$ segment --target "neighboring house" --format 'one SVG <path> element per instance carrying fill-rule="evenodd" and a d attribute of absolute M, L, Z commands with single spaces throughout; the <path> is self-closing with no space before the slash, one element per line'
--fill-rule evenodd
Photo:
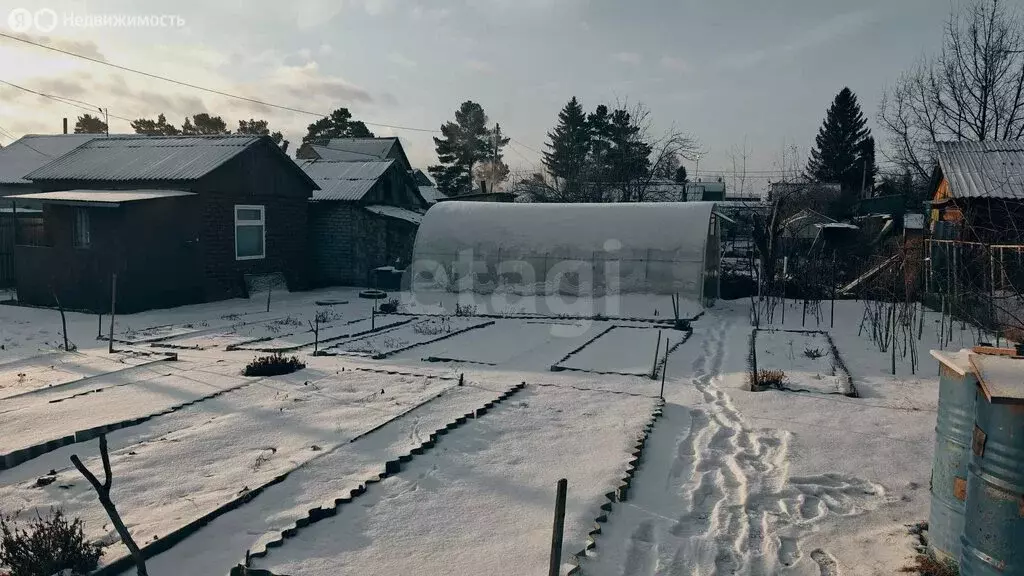
<path fill-rule="evenodd" d="M 391 265 L 401 270 L 411 262 L 414 241 L 420 221 L 429 204 L 421 195 L 414 179 L 398 159 L 355 161 L 307 160 L 300 166 L 321 188 L 313 193 L 310 215 L 310 240 L 314 283 L 318 285 L 374 285 L 373 270 Z"/>
<path fill-rule="evenodd" d="M 823 226 L 836 223 L 835 220 L 825 215 L 810 209 L 803 209 L 786 219 L 783 223 L 782 237 L 806 241 L 813 241 L 818 235 L 820 230 Z"/>
<path fill-rule="evenodd" d="M 1024 243 L 1024 141 L 989 141 L 985 142 L 938 142 L 938 163 L 933 176 L 934 187 L 930 223 L 936 238 L 955 239 L 994 244 L 1013 244 Z"/>
<path fill-rule="evenodd" d="M 726 199 L 726 185 L 720 178 L 716 181 L 712 181 L 706 182 L 699 179 L 694 182 L 686 182 L 686 201 L 722 201 Z"/>
<path fill-rule="evenodd" d="M 60 134 L 58 135 L 25 135 L 0 150 L 0 197 L 22 194 L 40 190 L 36 184 L 25 178 L 27 174 L 71 151 L 83 144 L 94 139 L 107 137 L 105 135 L 89 134 Z M 18 207 L 39 208 L 38 202 L 19 201 Z M 4 207 L 11 208 L 11 201 L 0 201 Z"/>
<path fill-rule="evenodd" d="M 34 305 L 54 305 L 56 296 L 65 308 L 107 311 L 110 305 L 112 274 L 117 274 L 117 311 L 129 312 L 246 295 L 244 275 L 283 274 L 291 289 L 304 289 L 308 282 L 307 218 L 309 197 L 317 186 L 268 136 L 115 137 L 94 139 L 25 176 L 42 192 L 25 194 L 21 198 L 43 202 L 45 245 L 16 247 L 18 301 Z"/>
<path fill-rule="evenodd" d="M 403 169 L 407 171 L 413 170 L 401 144 L 397 137 L 371 138 L 334 138 L 324 145 L 303 145 L 296 153 L 297 159 L 310 160 L 323 160 L 345 162 L 363 162 L 375 160 L 396 160 Z"/>
<path fill-rule="evenodd" d="M 428 204 L 432 205 L 449 197 L 438 189 L 433 181 L 420 169 L 413 169 L 413 178 L 420 192 L 424 199 Z"/>

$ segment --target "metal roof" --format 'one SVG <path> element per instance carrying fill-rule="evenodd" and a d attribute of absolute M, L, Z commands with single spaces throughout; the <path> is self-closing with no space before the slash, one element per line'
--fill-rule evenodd
<path fill-rule="evenodd" d="M 372 213 L 388 217 L 403 220 L 417 225 L 421 223 L 423 218 L 423 214 L 401 207 L 388 205 L 371 205 L 364 208 Z"/>
<path fill-rule="evenodd" d="M 330 200 L 357 201 L 362 199 L 372 188 L 384 173 L 394 164 L 394 159 L 381 161 L 351 162 L 342 161 L 312 160 L 305 161 L 300 167 L 321 188 L 313 193 L 312 200 Z"/>
<path fill-rule="evenodd" d="M 424 186 L 420 185 L 418 189 L 421 195 L 428 204 L 435 204 L 439 198 L 447 198 L 447 196 L 434 186 Z"/>
<path fill-rule="evenodd" d="M 0 150 L 0 184 L 31 184 L 30 180 L 23 178 L 28 174 L 93 139 L 107 137 L 99 134 L 60 134 L 56 135 L 26 135 L 13 142 Z"/>
<path fill-rule="evenodd" d="M 395 145 L 398 141 L 398 137 L 381 137 L 379 138 L 335 138 L 330 140 L 326 146 L 313 146 L 318 153 L 324 153 L 321 158 L 327 160 L 358 161 L 364 161 L 376 159 L 381 160 L 386 159 Z"/>
<path fill-rule="evenodd" d="M 38 200 L 44 203 L 67 203 L 98 204 L 112 206 L 116 206 L 121 203 L 143 201 L 164 198 L 196 195 L 191 192 L 176 190 L 163 190 L 147 189 L 110 191 L 106 190 L 97 190 L 79 189 L 74 190 L 32 193 L 13 196 L 15 198 L 29 200 Z"/>
<path fill-rule="evenodd" d="M 112 137 L 92 140 L 27 175 L 29 180 L 85 180 L 126 181 L 195 180 L 204 176 L 258 141 L 262 137 L 251 135 L 219 135 L 215 136 L 184 136 Z"/>
<path fill-rule="evenodd" d="M 956 198 L 976 198 L 980 197 L 1024 199 L 1024 141 L 988 141 L 984 142 L 938 142 L 939 165 L 949 185 L 951 195 Z"/>

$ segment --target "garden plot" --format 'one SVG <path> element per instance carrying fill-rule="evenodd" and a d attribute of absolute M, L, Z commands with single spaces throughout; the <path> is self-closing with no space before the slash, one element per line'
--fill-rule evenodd
<path fill-rule="evenodd" d="M 756 363 L 759 373 L 764 370 L 785 372 L 780 389 L 791 391 L 833 394 L 846 394 L 850 392 L 849 385 L 845 371 L 834 356 L 830 342 L 824 332 L 805 332 L 774 330 L 758 330 L 756 334 Z"/>
<path fill-rule="evenodd" d="M 404 325 L 394 329 L 345 341 L 329 348 L 328 353 L 334 353 L 380 358 L 406 349 L 455 336 L 464 332 L 493 324 L 495 322 L 469 317 L 429 317 L 409 322 L 407 318 Z"/>
<path fill-rule="evenodd" d="M 658 347 L 659 329 L 619 326 L 613 326 L 595 339 L 573 353 L 554 367 L 556 369 L 566 369 L 599 373 L 644 376 L 651 375 L 654 364 L 656 348 L 660 348 L 658 353 L 659 359 L 663 357 L 667 340 L 670 346 L 676 345 L 686 337 L 685 333 L 673 330 L 661 330 L 661 343 Z"/>
<path fill-rule="evenodd" d="M 568 478 L 564 551 L 581 550 L 605 499 L 604 494 L 615 489 L 625 472 L 630 455 L 656 403 L 653 399 L 527 386 L 525 390 L 496 409 L 441 438 L 436 448 L 412 461 L 401 472 L 373 486 L 337 515 L 309 526 L 253 564 L 280 574 L 320 576 L 348 573 L 365 575 L 532 574 L 545 573 L 548 562 L 555 485 L 560 477 Z M 602 458 L 593 458 L 595 447 L 600 447 Z"/>
<path fill-rule="evenodd" d="M 223 347 L 231 347 L 250 342 L 268 340 L 273 338 L 307 330 L 308 326 L 305 321 L 300 317 L 290 315 L 270 321 L 235 325 L 227 329 L 186 336 L 182 338 L 172 338 L 153 344 L 159 347 L 202 350 Z"/>
<path fill-rule="evenodd" d="M 351 443 L 344 444 L 292 472 L 286 480 L 269 488 L 251 502 L 214 520 L 198 533 L 182 542 L 167 552 L 147 560 L 147 566 L 152 574 L 224 574 L 243 558 L 246 550 L 261 551 L 267 542 L 280 538 L 280 533 L 308 516 L 310 510 L 319 506 L 328 509 L 335 508 L 335 498 L 348 496 L 350 491 L 381 473 L 385 462 L 407 454 L 427 440 L 430 434 L 491 401 L 511 387 L 490 383 L 482 387 L 470 382 L 467 386 L 447 388 L 440 396 L 409 411 L 406 415 Z M 345 514 L 345 508 L 340 508 L 338 513 Z"/>
<path fill-rule="evenodd" d="M 58 352 L 29 358 L 0 365 L 0 399 L 13 397 L 22 394 L 64 385 L 100 375 L 113 373 L 139 365 L 164 359 L 159 357 L 137 355 L 129 353 L 121 353 L 105 356 Z"/>
<path fill-rule="evenodd" d="M 178 420 L 183 426 L 133 445 L 122 445 L 110 455 L 114 479 L 113 497 L 127 526 L 140 544 L 167 534 L 185 524 L 311 460 L 329 453 L 332 449 L 445 391 L 456 383 L 413 377 L 389 376 L 353 371 L 338 373 L 333 369 L 306 369 L 284 377 L 261 380 L 182 415 L 165 415 L 163 427 Z M 46 474 L 43 483 L 33 479 L 0 488 L 0 506 L 5 514 L 46 509 L 61 505 L 70 516 L 84 519 L 87 537 L 111 543 L 117 539 L 90 485 L 71 466 L 59 466 L 54 474 Z M 76 453 L 90 456 L 85 463 L 90 469 L 101 470 L 95 443 L 77 445 Z M 127 553 L 119 543 L 107 550 L 102 562 L 108 563 Z"/>
<path fill-rule="evenodd" d="M 353 321 L 320 327 L 319 338 L 320 344 L 356 337 L 364 334 L 382 331 L 395 326 L 410 323 L 412 319 L 394 316 L 390 317 L 366 318 Z M 306 330 L 266 340 L 236 346 L 232 349 L 274 352 L 286 352 L 313 345 L 317 339 L 312 330 Z"/>
<path fill-rule="evenodd" d="M 420 353 L 423 358 L 430 361 L 461 362 L 490 365 L 500 365 L 536 348 L 549 345 L 553 339 L 571 337 L 582 333 L 586 328 L 579 322 L 553 323 L 517 320 L 498 320 L 496 324 L 467 334 L 425 346 Z"/>
<path fill-rule="evenodd" d="M 109 425 L 157 413 L 255 380 L 251 378 L 204 372 L 200 374 L 173 373 L 121 386 L 110 386 L 99 393 L 75 395 L 59 402 L 39 401 L 18 401 L 0 405 L 0 455 L 73 435 L 78 431 Z M 102 386 L 102 377 L 95 381 Z"/>

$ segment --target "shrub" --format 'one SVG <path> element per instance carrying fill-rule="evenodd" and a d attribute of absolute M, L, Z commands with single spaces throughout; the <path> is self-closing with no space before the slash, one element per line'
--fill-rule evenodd
<path fill-rule="evenodd" d="M 449 319 L 446 317 L 442 317 L 439 321 L 432 319 L 417 323 L 413 325 L 413 329 L 414 333 L 422 335 L 438 335 L 451 332 L 451 327 Z"/>
<path fill-rule="evenodd" d="M 825 352 L 817 348 L 812 348 L 808 347 L 803 352 L 804 356 L 810 359 L 818 359 L 824 356 Z"/>
<path fill-rule="evenodd" d="M 477 311 L 477 305 L 463 305 L 457 303 L 456 306 L 455 316 L 472 316 L 476 315 Z"/>
<path fill-rule="evenodd" d="M 101 545 L 87 541 L 84 536 L 82 521 L 78 518 L 69 521 L 61 509 L 52 509 L 46 517 L 37 514 L 25 529 L 15 526 L 12 518 L 0 518 L 0 566 L 5 566 L 11 576 L 49 576 L 69 570 L 72 576 L 85 576 L 95 569 L 103 552 Z"/>
<path fill-rule="evenodd" d="M 786 376 L 783 370 L 764 369 L 757 371 L 756 382 L 752 371 L 748 376 L 749 381 L 752 390 L 756 391 L 771 388 L 781 388 L 785 382 Z"/>
<path fill-rule="evenodd" d="M 296 356 L 286 357 L 279 353 L 274 354 L 255 358 L 245 367 L 243 374 L 246 376 L 272 376 L 292 373 L 306 367 Z"/>

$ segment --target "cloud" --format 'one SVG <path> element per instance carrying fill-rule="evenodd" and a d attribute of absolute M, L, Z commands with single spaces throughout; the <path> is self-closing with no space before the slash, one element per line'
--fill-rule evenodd
<path fill-rule="evenodd" d="M 689 70 L 689 66 L 687 62 L 680 58 L 666 55 L 660 59 L 660 65 L 664 68 L 677 72 L 685 72 Z"/>
<path fill-rule="evenodd" d="M 262 89 L 259 93 L 288 95 L 287 101 L 301 102 L 310 99 L 328 100 L 343 103 L 357 102 L 368 103 L 375 101 L 370 93 L 364 89 L 354 85 L 339 77 L 321 74 L 317 63 L 311 62 L 301 66 L 282 66 L 272 72 L 271 77 L 260 82 Z"/>
<path fill-rule="evenodd" d="M 98 47 L 94 42 L 86 40 L 77 40 L 65 38 L 56 38 L 43 35 L 36 35 L 7 31 L 10 35 L 24 40 L 85 56 L 102 61 L 106 61 L 106 57 L 101 53 Z M 28 45 L 19 43 L 21 47 L 37 50 L 39 50 Z"/>
<path fill-rule="evenodd" d="M 400 66 L 408 68 L 412 68 L 416 66 L 417 62 L 398 52 L 391 52 L 388 58 L 389 61 Z"/>
<path fill-rule="evenodd" d="M 470 60 L 466 62 L 466 67 L 470 70 L 482 74 L 490 74 L 494 72 L 493 67 L 488 63 L 483 61 L 475 60 Z"/>
<path fill-rule="evenodd" d="M 876 20 L 878 15 L 869 10 L 859 10 L 836 15 L 808 27 L 802 28 L 788 35 L 789 41 L 778 45 L 761 47 L 728 55 L 722 59 L 722 64 L 735 69 L 743 69 L 750 68 L 767 60 L 788 56 L 837 41 L 841 38 L 856 33 Z"/>
<path fill-rule="evenodd" d="M 631 65 L 635 66 L 641 64 L 642 58 L 640 54 L 633 52 L 618 52 L 611 56 L 612 61 L 619 63 Z"/>

